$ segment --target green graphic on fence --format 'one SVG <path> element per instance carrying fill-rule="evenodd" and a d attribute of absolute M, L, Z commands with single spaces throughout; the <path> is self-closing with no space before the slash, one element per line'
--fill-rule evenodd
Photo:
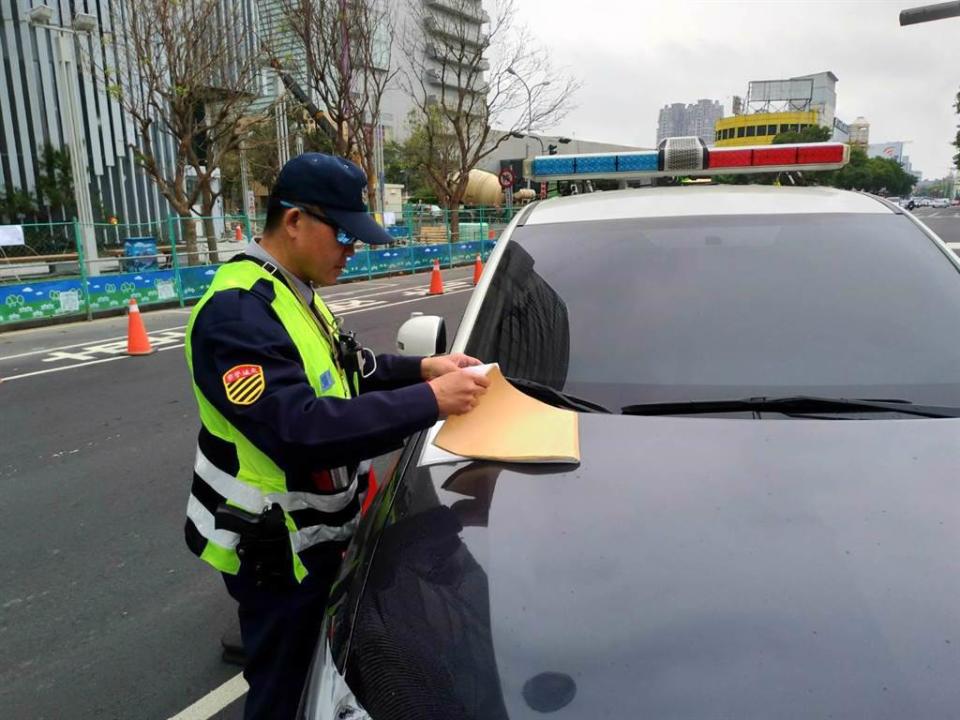
<path fill-rule="evenodd" d="M 23 236 L 36 244 L 1 248 L 0 256 L 0 325 L 66 317 L 92 317 L 99 313 L 126 308 L 133 297 L 140 306 L 161 303 L 185 303 L 202 297 L 220 264 L 244 249 L 257 223 L 253 218 L 218 218 L 224 228 L 231 228 L 230 237 L 208 243 L 199 238 L 192 256 L 184 250 L 181 218 L 170 218 L 164 223 L 150 225 L 95 225 L 98 257 L 92 260 L 84 257 L 79 223 L 69 223 L 23 226 Z M 443 267 L 471 264 L 478 253 L 486 260 L 495 243 L 493 237 L 505 223 L 491 224 L 495 216 L 478 214 L 479 222 L 461 222 L 459 242 L 452 242 L 446 216 L 424 220 L 404 214 L 403 221 L 388 228 L 397 239 L 397 244 L 376 249 L 362 248 L 351 258 L 341 279 L 345 281 L 429 269 L 437 259 Z"/>

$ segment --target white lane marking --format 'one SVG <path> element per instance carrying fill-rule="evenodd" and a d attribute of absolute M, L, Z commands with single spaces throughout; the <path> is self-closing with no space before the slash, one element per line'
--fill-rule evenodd
<path fill-rule="evenodd" d="M 4 382 L 36 376 L 71 369 L 104 363 L 123 359 L 128 356 L 124 355 L 81 363 L 73 365 L 60 367 L 26 373 L 18 375 L 3 377 L 0 380 Z"/>
<path fill-rule="evenodd" d="M 244 695 L 249 688 L 241 672 L 176 715 L 168 720 L 207 720 Z"/>
<path fill-rule="evenodd" d="M 444 281 L 444 287 L 445 291 L 449 291 L 461 289 L 467 286 L 472 286 L 472 280 L 465 279 L 461 280 Z M 421 297 L 429 295 L 429 287 L 422 287 L 404 291 L 403 295 L 408 297 L 412 296 L 417 297 Z"/>
<path fill-rule="evenodd" d="M 342 297 L 350 297 L 350 296 L 365 292 L 366 288 L 362 286 L 368 283 L 371 285 L 372 289 L 397 287 L 399 283 L 378 283 L 375 281 L 369 281 L 356 285 L 350 289 L 344 288 L 343 292 L 336 290 L 332 290 L 324 296 L 329 298 Z"/>
<path fill-rule="evenodd" d="M 5 377 L 0 377 L 0 382 L 22 379 L 45 374 L 88 366 L 127 358 L 126 353 L 113 357 L 54 368 Z M 424 300 L 458 294 L 465 292 L 470 292 L 474 289 L 470 287 L 464 289 L 447 292 L 442 295 L 427 296 L 385 304 L 380 304 L 351 310 L 341 313 L 343 316 L 366 312 L 370 310 L 397 306 L 414 302 L 420 302 Z M 178 344 L 168 344 L 164 347 L 158 348 L 158 352 L 185 347 L 183 343 Z"/>
<path fill-rule="evenodd" d="M 420 297 L 396 302 L 385 305 L 363 308 L 342 314 L 346 315 L 357 314 L 362 312 L 366 312 L 370 310 L 397 306 L 414 302 L 421 302 L 424 300 L 436 298 L 468 292 L 472 292 L 474 288 L 470 287 L 464 289 L 447 292 L 441 295 L 428 295 L 424 297 Z"/>
<path fill-rule="evenodd" d="M 84 342 L 76 343 L 52 348 L 48 348 L 22 353 L 16 355 L 0 356 L 0 361 L 5 361 L 19 358 L 48 353 L 80 347 L 84 347 L 99 343 L 107 343 L 122 340 L 126 341 L 127 335 L 123 335 L 99 340 L 88 340 Z M 164 333 L 170 331 L 185 329 L 187 325 L 181 325 L 156 331 L 156 333 Z"/>
<path fill-rule="evenodd" d="M 392 294 L 401 294 L 406 295 L 410 293 L 411 289 L 395 288 L 390 290 L 360 294 L 353 297 L 344 297 L 344 301 L 351 300 L 360 299 Z M 321 292 L 321 296 L 326 303 L 339 302 L 339 297 L 325 296 Z M 465 282 L 461 280 L 445 280 L 445 285 L 450 284 L 450 285 Z"/>

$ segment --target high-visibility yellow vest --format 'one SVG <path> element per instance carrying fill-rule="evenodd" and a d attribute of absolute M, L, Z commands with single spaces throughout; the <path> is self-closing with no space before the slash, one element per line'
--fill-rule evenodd
<path fill-rule="evenodd" d="M 237 574 L 241 565 L 236 549 L 239 537 L 236 533 L 215 528 L 215 503 L 224 502 L 257 514 L 275 502 L 283 508 L 293 551 L 293 573 L 300 582 L 308 573 L 298 554 L 320 542 L 349 540 L 359 521 L 359 513 L 344 524 L 335 526 L 319 525 L 298 528 L 291 511 L 311 508 L 326 513 L 337 513 L 347 507 L 356 495 L 358 479 L 347 475 L 347 467 L 329 470 L 342 491 L 332 494 L 290 490 L 283 470 L 244 436 L 206 397 L 194 381 L 193 386 L 202 425 L 207 432 L 235 448 L 239 466 L 235 474 L 217 466 L 205 456 L 198 444 L 194 475 L 194 487 L 188 502 L 187 517 L 205 541 L 202 548 L 191 547 L 201 558 L 222 572 Z M 282 281 L 255 262 L 241 261 L 224 264 L 217 272 L 209 288 L 193 310 L 186 332 L 185 355 L 192 374 L 193 364 L 191 337 L 194 321 L 215 292 L 236 289 L 248 291 L 259 281 L 266 280 L 272 284 L 275 296 L 271 306 L 298 351 L 307 379 L 318 397 L 350 398 L 352 393 L 346 376 L 335 361 L 335 336 L 322 330 L 302 299 Z M 336 328 L 334 317 L 316 293 L 313 304 L 331 329 Z M 320 386 L 323 375 L 334 380 L 326 390 Z"/>

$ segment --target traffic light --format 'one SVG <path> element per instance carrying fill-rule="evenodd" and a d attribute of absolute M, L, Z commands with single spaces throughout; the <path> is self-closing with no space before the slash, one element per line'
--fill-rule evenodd
<path fill-rule="evenodd" d="M 555 144 L 549 144 L 548 147 L 548 154 L 551 155 L 556 155 L 558 151 L 558 146 Z"/>

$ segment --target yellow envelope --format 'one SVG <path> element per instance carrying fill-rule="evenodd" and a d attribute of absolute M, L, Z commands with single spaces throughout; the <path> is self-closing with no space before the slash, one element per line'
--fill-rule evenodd
<path fill-rule="evenodd" d="M 578 414 L 572 411 L 553 407 L 531 397 L 513 387 L 503 376 L 497 363 L 469 369 L 473 371 L 485 373 L 492 383 L 473 410 L 466 414 L 448 418 L 434 440 L 435 445 L 447 451 L 465 457 L 510 462 L 553 462 L 576 463 L 580 461 Z"/>

